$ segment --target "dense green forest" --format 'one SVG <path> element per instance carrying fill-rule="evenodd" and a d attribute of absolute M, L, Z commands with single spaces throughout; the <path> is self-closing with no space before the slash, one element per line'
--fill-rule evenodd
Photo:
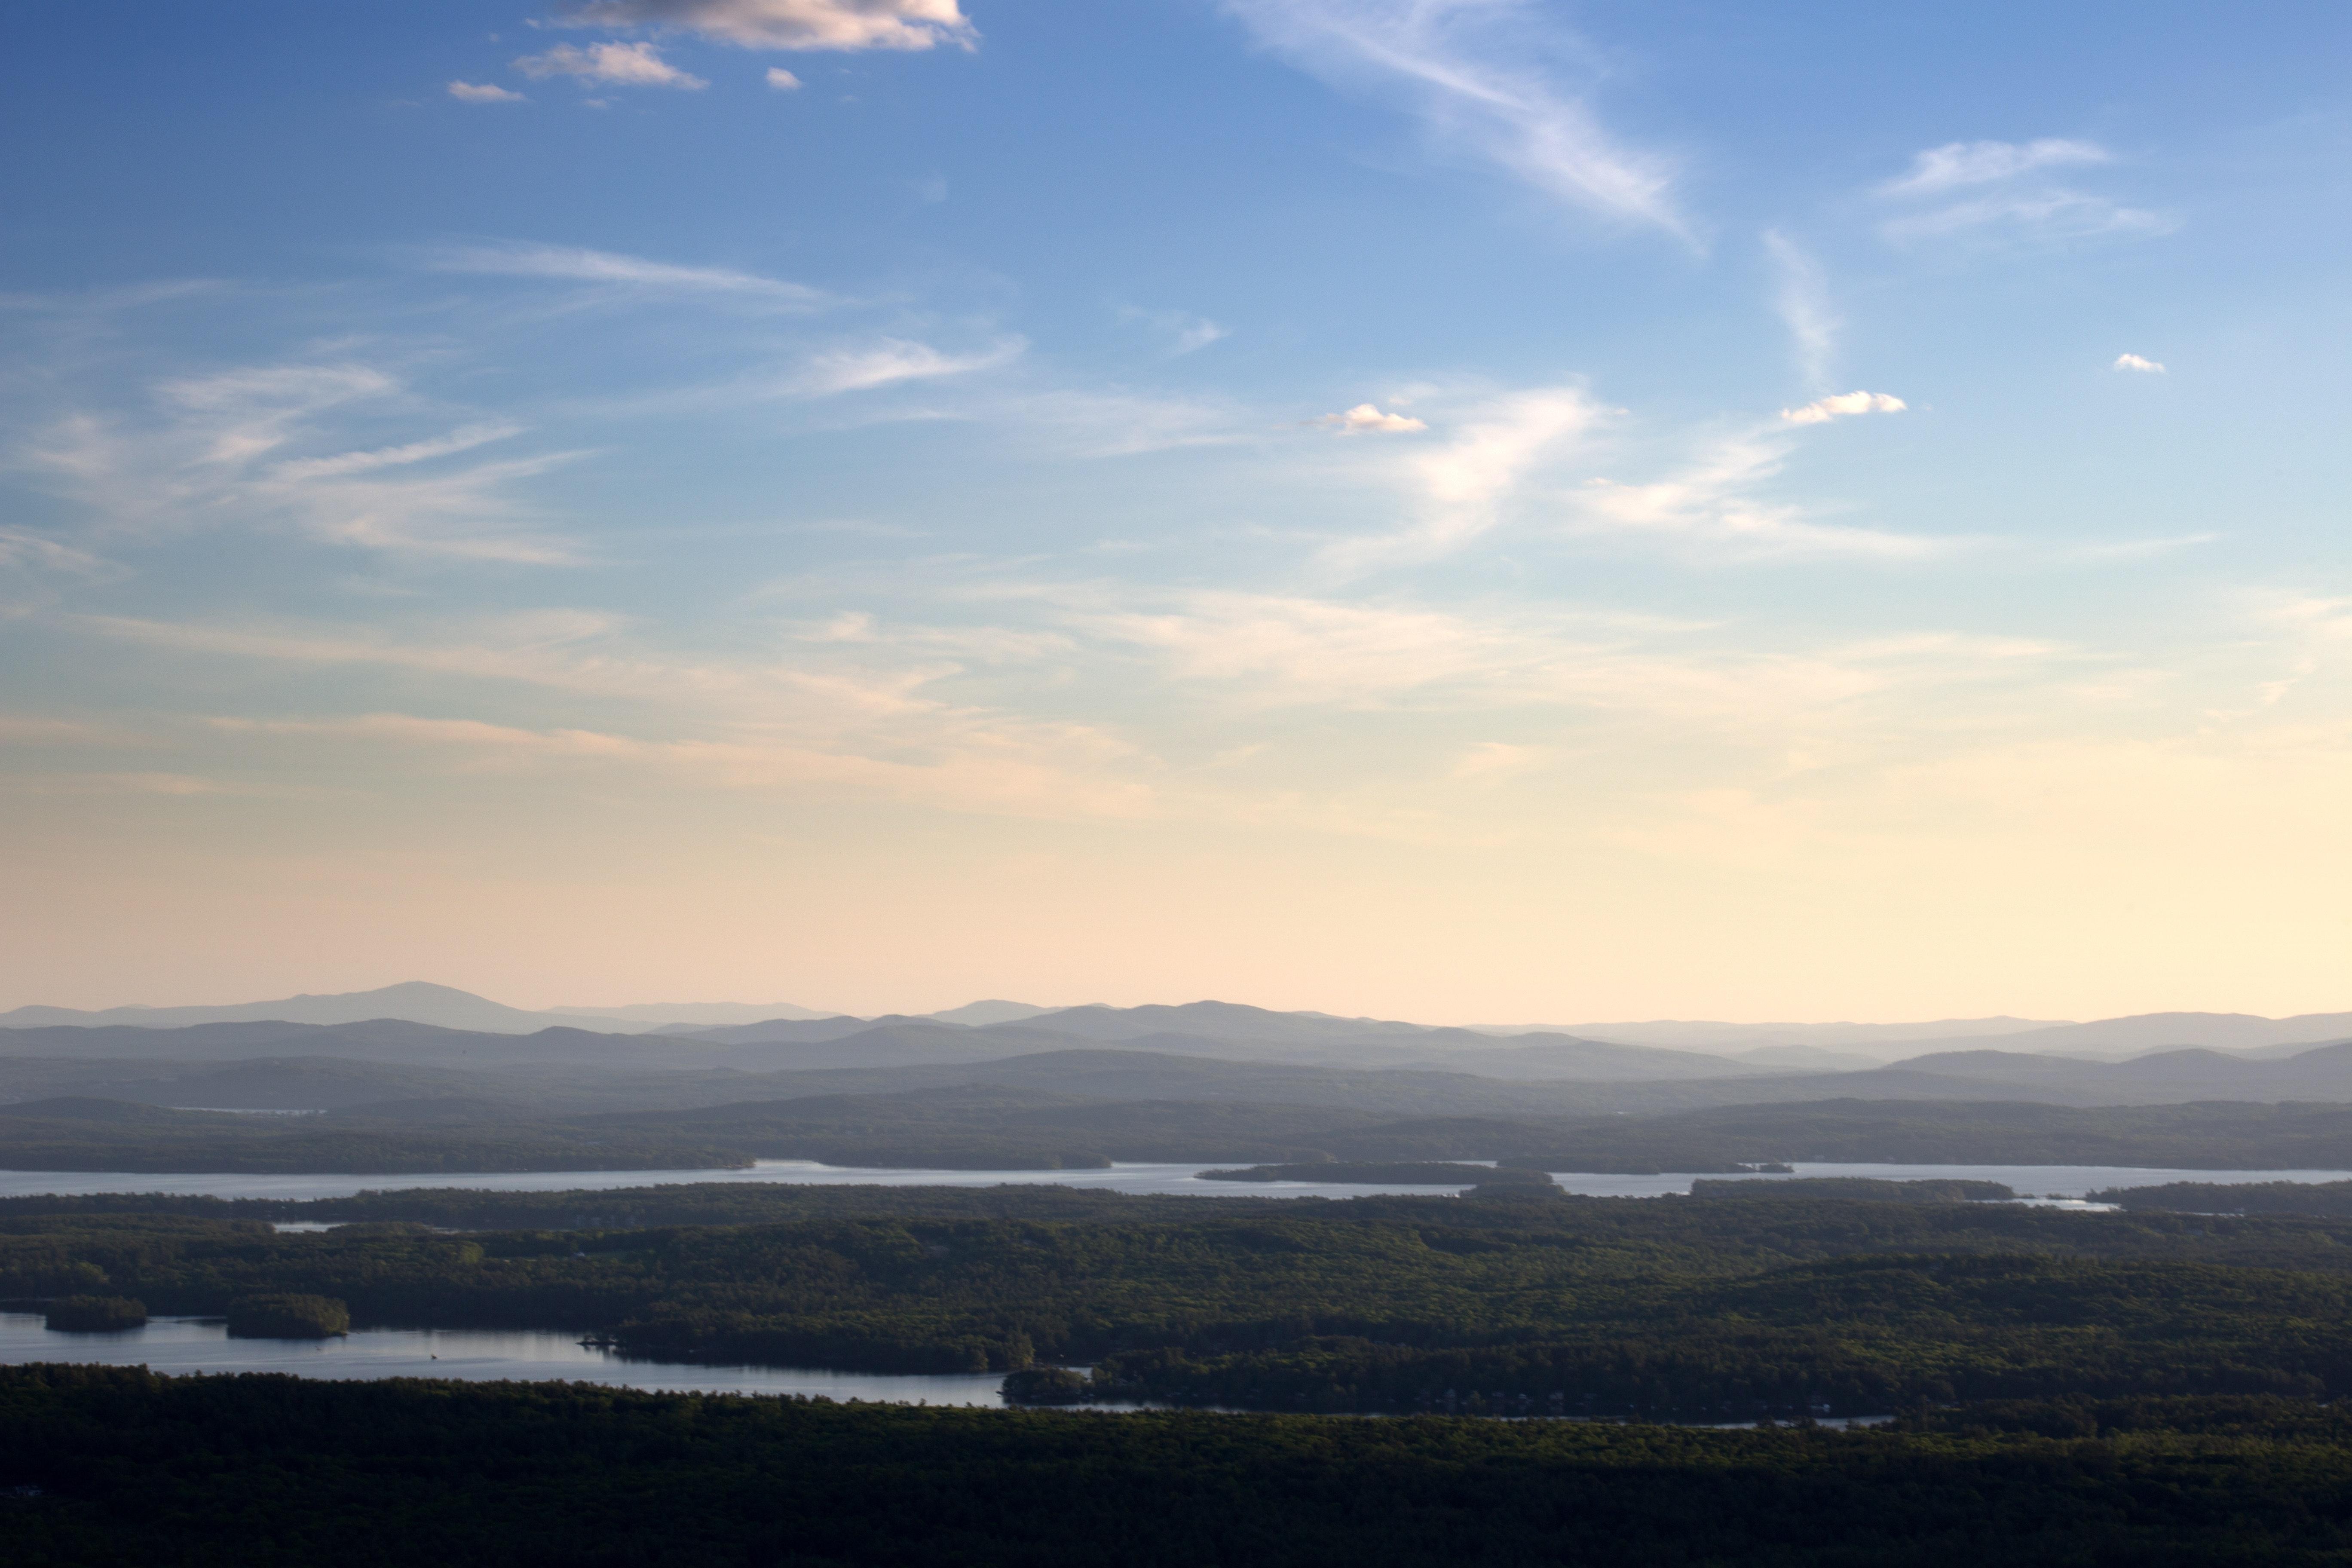
<path fill-rule="evenodd" d="M 2105 1190 L 2089 1194 L 2095 1201 L 2119 1205 L 2126 1209 L 2161 1210 L 2202 1214 L 2309 1215 L 2352 1215 L 2352 1182 L 2340 1181 L 2322 1184 L 2286 1182 L 2236 1184 L 2175 1183 L 2140 1187 Z"/>
<path fill-rule="evenodd" d="M 1601 1118 L 1440 1115 L 1399 1120 L 1357 1109 L 1225 1100 L 1103 1100 L 1025 1089 L 961 1086 L 879 1094 L 828 1095 L 677 1110 L 563 1116 L 503 1101 L 445 1095 L 361 1105 L 310 1116 L 228 1115 L 83 1098 L 0 1105 L 0 1169 L 381 1173 L 732 1167 L 761 1158 L 804 1159 L 845 1166 L 1028 1170 L 1099 1168 L 1115 1162 L 1289 1165 L 1414 1163 L 1495 1160 L 1514 1170 L 1595 1173 L 1728 1173 L 1792 1162 L 2138 1164 L 2193 1169 L 2352 1169 L 2352 1106 L 2224 1103 L 2085 1109 L 2016 1102 L 1823 1101 Z"/>
<path fill-rule="evenodd" d="M 347 1301 L 357 1324 L 554 1328 L 595 1333 L 640 1356 L 892 1371 L 1013 1370 L 1038 1361 L 1094 1363 L 1097 1396 L 1259 1408 L 1636 1415 L 1692 1420 L 1882 1413 L 1926 1400 L 2256 1393 L 2322 1397 L 2352 1390 L 2352 1221 L 2073 1213 L 2004 1205 L 1757 1196 L 1652 1201 L 1528 1197 L 1201 1202 L 1002 1191 L 952 1195 L 997 1206 L 996 1217 L 919 1217 L 900 1190 L 865 1191 L 903 1211 L 847 1218 L 861 1199 L 829 1190 L 833 1216 L 735 1225 L 439 1232 L 412 1221 L 377 1220 L 320 1234 L 278 1234 L 259 1220 L 102 1207 L 96 1200 L 27 1200 L 0 1214 L 0 1298 L 121 1295 L 163 1314 L 220 1313 L 243 1296 L 300 1293 Z M 626 1194 L 535 1194 L 541 1205 L 627 1205 Z"/>
<path fill-rule="evenodd" d="M 0 1168 L 35 1170 L 286 1173 L 319 1172 L 407 1173 L 561 1170 L 719 1168 L 751 1164 L 750 1156 L 717 1144 L 546 1124 L 443 1127 L 428 1122 L 341 1116 L 258 1116 L 166 1109 L 104 1100 L 63 1099 L 0 1107 Z"/>
<path fill-rule="evenodd" d="M 0 1546 L 14 1568 L 133 1562 L 160 1568 L 442 1564 L 446 1568 L 856 1568 L 932 1562 L 1021 1568 L 1109 1562 L 1126 1568 L 1424 1568 L 1428 1563 L 1876 1568 L 1883 1564 L 2310 1567 L 2352 1563 L 2352 1421 L 2335 1408 L 2269 1398 L 2044 1403 L 1923 1415 L 1885 1430 L 1697 1430 L 1647 1425 L 1174 1414 L 1009 1413 L 631 1393 L 564 1384 L 342 1384 L 270 1376 L 165 1380 L 133 1369 L 0 1370 Z"/>

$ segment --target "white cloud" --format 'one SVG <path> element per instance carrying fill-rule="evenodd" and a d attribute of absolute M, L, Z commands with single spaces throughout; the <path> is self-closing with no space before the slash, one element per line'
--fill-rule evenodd
<path fill-rule="evenodd" d="M 1889 395 L 1856 391 L 1851 393 L 1828 396 L 1801 407 L 1781 410 L 1780 417 L 1785 422 L 1796 425 L 1823 424 L 1840 417 L 1873 413 L 1894 413 L 1905 411 L 1908 405 L 1901 399 Z"/>
<path fill-rule="evenodd" d="M 709 87 L 708 81 L 668 64 L 651 42 L 626 44 L 604 42 L 583 47 L 567 44 L 559 45 L 541 55 L 519 58 L 514 66 L 535 79 L 565 75 L 586 80 L 629 86 L 646 86 L 697 90 Z"/>
<path fill-rule="evenodd" d="M 280 453 L 325 446 L 332 420 L 348 415 L 374 422 L 406 409 L 407 390 L 394 377 L 370 365 L 347 364 L 249 367 L 168 382 L 152 389 L 153 416 L 139 419 L 68 415 L 16 454 L 16 461 L 88 512 L 99 531 L 161 534 L 226 524 L 296 529 L 318 539 L 379 551 L 483 560 L 550 563 L 574 557 L 568 543 L 531 528 L 528 512 L 505 494 L 508 487 L 567 460 L 565 453 L 451 467 L 438 461 L 517 433 L 511 425 L 477 423 L 435 437 L 388 447 L 287 458 Z"/>
<path fill-rule="evenodd" d="M 1808 385 L 1816 389 L 1827 383 L 1840 322 L 1829 303 L 1826 282 L 1817 260 L 1778 231 L 1767 231 L 1762 238 L 1781 279 L 1776 300 L 1777 310 L 1790 334 L 1799 368 Z"/>
<path fill-rule="evenodd" d="M 1601 477 L 1587 481 L 1564 506 L 1570 518 L 1586 531 L 1616 531 L 1676 539 L 1705 546 L 1710 555 L 1734 558 L 1834 556 L 1887 561 L 1921 559 L 1951 548 L 1946 541 L 1811 521 L 1799 505 L 1766 499 L 1766 487 L 1780 472 L 1787 456 L 1788 437 L 1782 429 L 1740 431 L 1714 438 L 1679 469 L 1664 479 L 1629 484 Z"/>
<path fill-rule="evenodd" d="M 471 103 L 509 103 L 529 101 L 525 96 L 493 84 L 478 84 L 452 79 L 446 86 L 448 95 L 461 101 Z"/>
<path fill-rule="evenodd" d="M 743 47 L 795 50 L 927 50 L 944 43 L 971 47 L 977 35 L 956 0 L 591 0 L 568 9 L 558 20 L 569 26 L 674 28 Z"/>
<path fill-rule="evenodd" d="M 874 345 L 839 350 L 813 358 L 793 389 L 806 395 L 824 395 L 877 388 L 901 383 L 958 375 L 1001 365 L 1019 356 L 1027 347 L 1024 341 L 1011 338 L 976 354 L 954 355 L 917 341 L 886 338 Z"/>
<path fill-rule="evenodd" d="M 1662 159 L 1620 147 L 1577 97 L 1557 86 L 1531 63 L 1567 42 L 1529 25 L 1537 13 L 1522 0 L 1224 0 L 1260 41 L 1329 80 L 1403 94 L 1433 134 L 1497 165 L 1552 197 L 1612 219 L 1656 226 L 1688 240 L 1689 233 L 1673 201 L 1671 172 Z"/>
<path fill-rule="evenodd" d="M 2008 231 L 2051 240 L 2168 232 L 2174 221 L 2156 212 L 2131 207 L 2039 175 L 2041 171 L 2110 163 L 2113 154 L 2094 143 L 2059 139 L 2044 139 L 2024 143 L 1989 142 L 1950 143 L 1917 153 L 1908 173 L 1876 188 L 1882 197 L 1901 201 L 1944 198 L 1964 191 L 1977 194 L 1885 223 L 1881 232 L 1890 240 L 1904 242 L 1979 232 Z"/>
<path fill-rule="evenodd" d="M 523 245 L 471 247 L 431 253 L 426 261 L 436 271 L 539 278 L 651 290 L 723 294 L 760 299 L 791 308 L 811 310 L 830 301 L 823 291 L 797 283 L 732 269 L 674 264 L 623 254 L 579 248 Z"/>
<path fill-rule="evenodd" d="M 443 437 L 394 447 L 348 453 L 324 458 L 290 460 L 276 466 L 271 474 L 278 479 L 297 481 L 340 478 L 391 467 L 406 466 L 467 451 L 520 433 L 523 426 L 509 424 L 478 424 L 462 427 Z"/>
<path fill-rule="evenodd" d="M 1607 412 L 1579 386 L 1538 387 L 1488 398 L 1451 423 L 1452 437 L 1433 450 L 1419 447 L 1397 477 L 1420 494 L 1414 504 L 1420 520 L 1397 532 L 1339 542 L 1325 552 L 1326 562 L 1347 572 L 1429 559 L 1457 550 L 1505 522 L 1530 474 L 1593 430 Z"/>
<path fill-rule="evenodd" d="M 2163 374 L 2167 368 L 2162 363 L 2153 361 L 2136 353 L 2126 353 L 2118 356 L 2113 363 L 2113 369 L 2145 374 Z"/>
<path fill-rule="evenodd" d="M 1900 242 L 2003 227 L 2052 239 L 2163 234 L 2176 226 L 2171 219 L 2153 211 L 2126 206 L 2104 197 L 2067 189 L 1990 196 L 1888 222 L 1881 229 L 1888 238 Z"/>
<path fill-rule="evenodd" d="M 1313 423 L 1337 428 L 1346 434 L 1370 432 L 1391 433 L 1420 432 L 1428 429 L 1426 421 L 1395 413 L 1384 413 L 1373 403 L 1364 403 L 1340 413 L 1322 416 Z"/>
<path fill-rule="evenodd" d="M 765 82 L 771 89 L 781 91 L 799 90 L 803 84 L 800 79 L 792 72 L 782 68 L 769 68 L 764 74 Z"/>
<path fill-rule="evenodd" d="M 1949 143 L 1918 153 L 1908 174 L 1878 187 L 1882 195 L 1908 196 L 1937 194 L 1958 187 L 2002 182 L 2042 167 L 2109 163 L 2113 155 L 2095 143 L 2060 139 L 2042 139 L 2023 144 L 1989 141 Z"/>

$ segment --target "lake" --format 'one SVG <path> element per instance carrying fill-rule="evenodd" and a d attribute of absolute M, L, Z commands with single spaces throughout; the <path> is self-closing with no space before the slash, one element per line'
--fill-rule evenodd
<path fill-rule="evenodd" d="M 731 1183 L 974 1186 L 1053 1184 L 1139 1194 L 1278 1199 L 1302 1197 L 1344 1198 L 1385 1194 L 1451 1196 L 1464 1189 L 1455 1186 L 1202 1181 L 1202 1163 L 1127 1163 L 1102 1170 L 972 1171 L 844 1168 L 795 1161 L 762 1161 L 746 1169 L 338 1175 L 224 1174 L 0 1171 L 0 1197 L 137 1193 L 295 1200 L 351 1196 L 363 1190 L 454 1188 L 513 1192 L 596 1190 L 687 1184 Z M 2315 1183 L 2352 1179 L 2352 1172 L 2319 1170 L 2211 1171 L 2074 1165 L 1951 1165 L 1868 1163 L 1800 1163 L 1796 1176 L 1861 1176 L 1896 1180 L 1955 1178 L 2000 1182 L 2032 1198 L 2076 1202 L 2091 1189 L 2188 1181 L 2231 1184 L 2279 1181 Z M 1690 1173 L 1626 1176 L 1555 1173 L 1560 1187 L 1580 1195 L 1644 1197 L 1687 1194 L 1695 1178 Z M 1772 1180 L 1788 1177 L 1751 1175 L 1727 1179 Z"/>
<path fill-rule="evenodd" d="M 363 1329 L 328 1342 L 229 1339 L 219 1319 L 155 1318 L 143 1329 L 110 1333 L 73 1333 L 49 1331 L 38 1314 L 0 1311 L 0 1364 L 42 1362 L 80 1364 L 143 1365 L 159 1373 L 277 1372 L 315 1378 L 357 1380 L 407 1376 L 478 1381 L 566 1379 L 648 1391 L 791 1394 L 916 1404 L 1001 1407 L 1002 1373 L 937 1375 L 859 1373 L 814 1369 L 722 1366 L 634 1361 L 580 1344 L 572 1333 L 535 1331 Z"/>

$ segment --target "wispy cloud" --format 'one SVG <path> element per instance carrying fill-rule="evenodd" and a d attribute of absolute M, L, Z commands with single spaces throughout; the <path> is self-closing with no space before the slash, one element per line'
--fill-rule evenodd
<path fill-rule="evenodd" d="M 965 374 L 1006 364 L 1026 351 L 1024 340 L 1006 339 L 982 351 L 955 355 L 918 341 L 887 338 L 873 344 L 838 349 L 814 356 L 792 384 L 792 389 L 805 395 L 827 395 L 870 390 L 908 382 L 931 380 Z"/>
<path fill-rule="evenodd" d="M 1145 324 L 1164 338 L 1169 355 L 1179 357 L 1196 352 L 1229 336 L 1229 330 L 1216 321 L 1179 310 L 1127 307 L 1120 311 L 1122 319 Z"/>
<path fill-rule="evenodd" d="M 1989 141 L 1948 143 L 1918 153 L 1908 173 L 1878 187 L 1882 195 L 1915 196 L 1942 194 L 1957 188 L 2004 182 L 2035 170 L 2057 166 L 2104 164 L 2113 161 L 2111 153 L 2095 143 L 2062 139 L 2043 139 L 2020 144 Z"/>
<path fill-rule="evenodd" d="M 58 578 L 92 580 L 113 574 L 111 564 L 95 554 L 31 529 L 0 526 L 0 619 L 14 619 L 50 607 L 58 599 Z"/>
<path fill-rule="evenodd" d="M 1538 387 L 1488 398 L 1448 424 L 1453 433 L 1443 446 L 1415 457 L 1404 471 L 1420 493 L 1417 521 L 1388 535 L 1346 541 L 1325 552 L 1328 563 L 1352 572 L 1432 558 L 1458 550 L 1505 522 L 1528 476 L 1594 430 L 1609 413 L 1580 386 Z"/>
<path fill-rule="evenodd" d="M 2113 362 L 2113 369 L 2143 374 L 2162 374 L 2167 373 L 2167 367 L 2162 363 L 2133 353 L 2124 353 Z"/>
<path fill-rule="evenodd" d="M 273 478 L 292 481 L 341 478 L 384 468 L 404 466 L 463 452 L 520 434 L 524 427 L 515 424 L 488 423 L 466 426 L 445 436 L 397 447 L 289 461 L 276 466 Z"/>
<path fill-rule="evenodd" d="M 512 424 L 478 422 L 432 437 L 365 450 L 317 451 L 331 441 L 329 419 L 365 408 L 375 419 L 404 412 L 407 391 L 398 379 L 373 365 L 342 363 L 253 366 L 169 381 L 152 389 L 152 417 L 66 416 L 16 451 L 15 463 L 84 510 L 96 531 L 150 534 L 230 525 L 297 528 L 315 537 L 373 550 L 488 560 L 547 563 L 572 558 L 572 546 L 538 528 L 508 488 L 569 459 L 564 452 L 449 467 L 444 460 L 518 433 Z"/>
<path fill-rule="evenodd" d="M 479 84 L 453 79 L 446 86 L 447 95 L 463 102 L 481 104 L 529 102 L 525 95 L 491 84 Z"/>
<path fill-rule="evenodd" d="M 2094 143 L 2057 138 L 2021 143 L 1985 142 L 1950 143 L 1919 153 L 1907 174 L 1877 186 L 1877 195 L 1893 201 L 1943 203 L 1884 223 L 1881 232 L 1891 240 L 1904 242 L 1976 233 L 2054 239 L 2164 233 L 2175 226 L 2171 218 L 2070 186 L 2043 174 L 2042 171 L 2111 163 L 2112 153 Z"/>
<path fill-rule="evenodd" d="M 772 89 L 780 91 L 797 91 L 803 85 L 802 79 L 792 72 L 782 68 L 769 68 L 764 74 L 764 81 Z"/>
<path fill-rule="evenodd" d="M 1579 96 L 1552 79 L 1533 63 L 1570 41 L 1542 28 L 1534 8 L 1519 0 L 1224 0 L 1260 42 L 1335 84 L 1402 96 L 1439 140 L 1496 165 L 1548 195 L 1607 219 L 1662 228 L 1688 242 L 1691 231 L 1674 202 L 1671 168 L 1662 157 L 1625 148 L 1608 133 Z"/>
<path fill-rule="evenodd" d="M 558 45 L 542 54 L 520 58 L 513 62 L 517 68 L 537 80 L 562 75 L 605 84 L 699 90 L 709 86 L 708 81 L 669 64 L 652 43 L 642 41 L 631 44 L 603 42 L 583 47 L 567 44 Z"/>
<path fill-rule="evenodd" d="M 1769 498 L 1769 482 L 1779 476 L 1790 453 L 1792 432 L 1778 428 L 1737 430 L 1703 443 L 1696 456 L 1665 479 L 1630 483 L 1599 477 L 1583 485 L 1565 509 L 1573 522 L 1590 531 L 1622 531 L 1681 542 L 1717 559 L 1821 556 L 1886 561 L 1917 560 L 1946 553 L 1953 547 L 1950 541 L 1816 521 L 1801 505 Z"/>
<path fill-rule="evenodd" d="M 1830 303 L 1825 277 L 1818 262 L 1805 250 L 1779 231 L 1766 231 L 1763 242 L 1780 277 L 1774 304 L 1790 333 L 1799 370 L 1808 386 L 1816 389 L 1827 384 L 1841 323 Z"/>
<path fill-rule="evenodd" d="M 926 50 L 946 44 L 971 47 L 978 36 L 955 0 L 590 0 L 562 10 L 557 19 L 563 25 L 621 28 L 647 26 L 677 29 L 738 47 L 785 50 Z"/>
<path fill-rule="evenodd" d="M 730 268 L 678 264 L 624 254 L 583 248 L 513 243 L 457 247 L 427 252 L 424 262 L 434 270 L 455 273 L 531 278 L 585 283 L 640 291 L 722 295 L 758 300 L 792 310 L 813 310 L 834 302 L 824 291 L 794 282 Z"/>

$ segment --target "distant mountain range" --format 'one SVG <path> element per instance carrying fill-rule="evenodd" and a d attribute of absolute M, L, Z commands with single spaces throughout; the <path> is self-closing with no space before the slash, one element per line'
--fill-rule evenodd
<path fill-rule="evenodd" d="M 28 1005 L 0 1015 L 0 1029 L 64 1026 L 165 1029 L 219 1023 L 287 1022 L 327 1026 L 389 1019 L 488 1033 L 527 1034 L 555 1025 L 619 1029 L 674 1023 L 701 1027 L 767 1018 L 815 1018 L 825 1015 L 790 1005 L 649 1005 L 622 1008 L 533 1011 L 513 1008 L 461 990 L 423 982 L 408 982 L 365 992 L 297 996 L 270 1001 L 213 1006 L 121 1007 L 93 1011 Z"/>
<path fill-rule="evenodd" d="M 514 1050 L 479 1046 L 460 1053 L 467 1060 L 631 1058 L 646 1065 L 736 1065 L 757 1054 L 771 1067 L 814 1067 L 982 1060 L 1084 1043 L 1243 1060 L 1402 1069 L 1433 1068 L 1507 1079 L 1625 1082 L 1865 1075 L 1894 1060 L 1915 1073 L 1926 1058 L 2064 1057 L 2109 1061 L 2191 1047 L 2264 1059 L 2352 1037 L 2352 1012 L 2274 1019 L 2239 1014 L 2166 1013 L 2058 1025 L 2005 1016 L 1913 1024 L 1746 1025 L 1681 1021 L 1580 1025 L 1559 1028 L 1446 1027 L 1205 1001 L 1176 1005 L 1047 1007 L 995 998 L 930 1015 L 860 1018 L 783 1004 L 649 1004 L 606 1009 L 519 1010 L 455 988 L 411 981 L 373 991 L 216 1006 L 116 1008 L 96 1011 L 30 1006 L 0 1015 L 0 1029 L 166 1032 L 234 1026 L 341 1026 L 394 1023 L 538 1042 Z M 225 1049 L 223 1038 L 184 1037 L 165 1052 Z M 135 1043 L 111 1033 L 105 1054 L 144 1055 Z M 602 1042 L 538 1040 L 551 1027 Z M 83 1036 L 73 1055 L 100 1045 Z"/>
<path fill-rule="evenodd" d="M 2352 1043 L 2226 1051 L 2193 1047 L 2106 1060 L 1982 1048 L 1937 1052 L 1855 1070 L 1760 1070 L 1733 1058 L 1547 1035 L 1500 1040 L 1471 1031 L 1432 1030 L 1206 1004 L 1169 1009 L 1073 1009 L 1087 1035 L 1056 1026 L 1068 1013 L 973 1028 L 922 1019 L 782 1021 L 682 1035 L 625 1034 L 555 1026 L 528 1035 L 453 1029 L 394 1019 L 328 1026 L 271 1021 L 212 1023 L 176 1028 L 67 1026 L 0 1030 L 0 1101 L 73 1093 L 211 1109 L 315 1109 L 440 1094 L 600 1107 L 694 1105 L 811 1094 L 887 1094 L 978 1082 L 1125 1099 L 1246 1100 L 1434 1114 L 1500 1114 L 1517 1106 L 1567 1111 L 1649 1113 L 1711 1106 L 1833 1100 L 2005 1100 L 2081 1106 L 2352 1100 Z"/>

